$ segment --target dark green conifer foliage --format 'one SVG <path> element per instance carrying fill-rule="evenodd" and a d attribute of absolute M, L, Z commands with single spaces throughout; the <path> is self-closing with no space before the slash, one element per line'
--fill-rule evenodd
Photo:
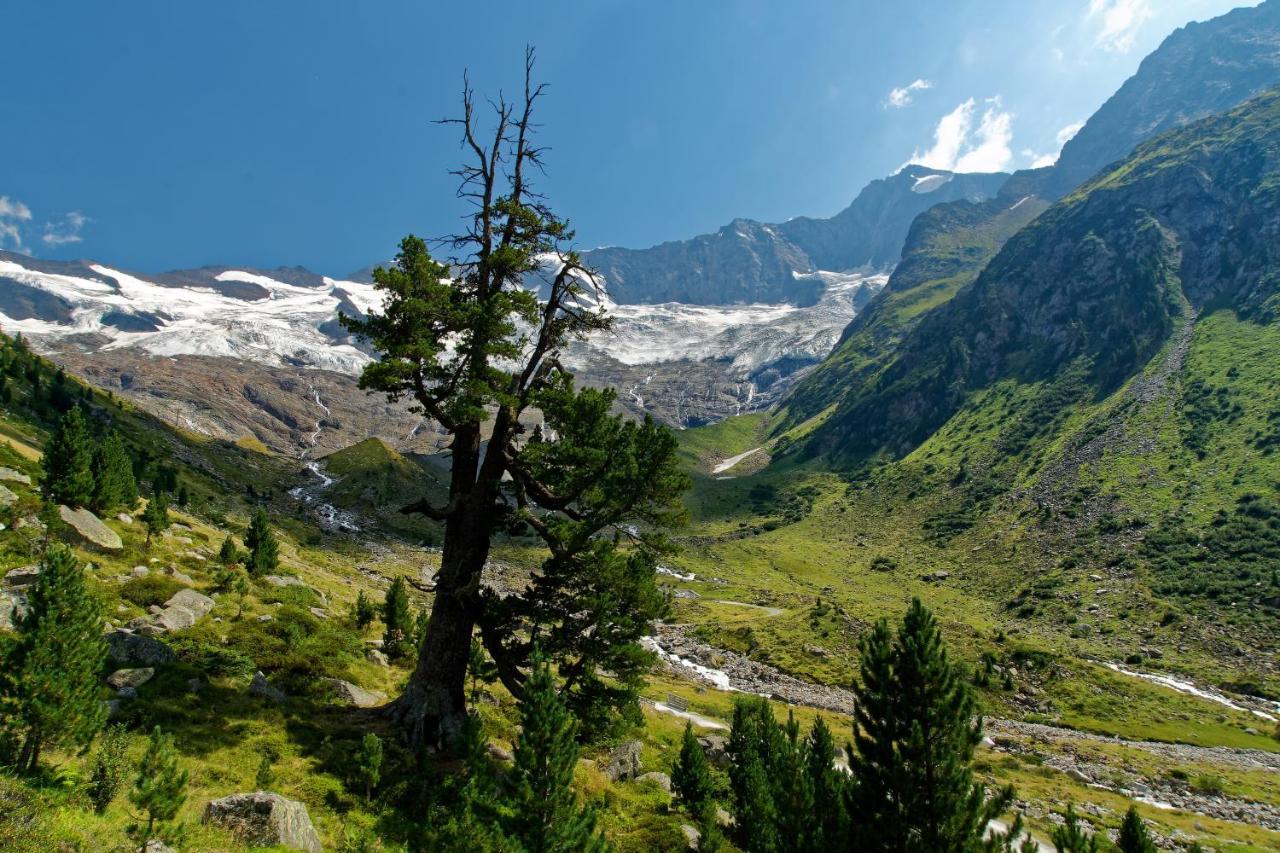
<path fill-rule="evenodd" d="M 701 745 L 693 734 L 691 723 L 687 723 L 684 731 L 679 758 L 672 770 L 671 777 L 672 788 L 678 803 L 695 816 L 699 816 L 707 806 L 712 804 L 715 788 L 709 765 Z"/>
<path fill-rule="evenodd" d="M 220 548 L 217 559 L 221 565 L 228 568 L 236 564 L 239 560 L 239 553 L 232 537 L 229 533 L 224 540 Z"/>
<path fill-rule="evenodd" d="M 42 493 L 52 502 L 74 507 L 90 505 L 94 497 L 95 481 L 93 466 L 93 444 L 88 434 L 82 412 L 78 406 L 73 406 L 62 415 L 52 436 L 45 446 L 42 461 L 44 472 L 41 482 Z"/>
<path fill-rule="evenodd" d="M 358 777 L 363 785 L 365 798 L 370 799 L 381 779 L 384 752 L 382 739 L 376 734 L 368 731 L 362 738 L 359 750 L 356 756 L 356 768 Z"/>
<path fill-rule="evenodd" d="M 812 850 L 846 849 L 849 843 L 850 821 L 847 804 L 848 775 L 836 765 L 837 749 L 833 736 L 822 718 L 818 717 L 809 733 L 806 760 L 813 805 Z"/>
<path fill-rule="evenodd" d="M 92 505 L 95 512 L 104 513 L 120 508 L 131 509 L 137 502 L 139 496 L 132 461 L 119 434 L 113 430 L 100 443 L 95 454 L 94 470 L 96 479 Z"/>
<path fill-rule="evenodd" d="M 1138 813 L 1135 807 L 1131 805 L 1127 811 L 1119 833 L 1117 844 L 1121 853 L 1156 853 L 1157 848 L 1151 838 L 1145 823 Z"/>
<path fill-rule="evenodd" d="M 735 703 L 728 748 L 731 759 L 729 772 L 733 797 L 735 822 L 734 835 L 736 842 L 746 850 L 763 853 L 785 849 L 778 835 L 778 816 L 769 774 L 770 742 L 777 741 L 777 725 L 767 701 L 758 698 L 740 700 Z"/>
<path fill-rule="evenodd" d="M 377 609 L 373 601 L 361 590 L 358 594 L 353 610 L 353 620 L 357 629 L 363 630 L 369 626 L 377 615 Z"/>
<path fill-rule="evenodd" d="M 860 844 L 868 849 L 966 851 L 980 842 L 987 823 L 1005 809 L 1013 796 L 1008 788 L 988 800 L 983 786 L 974 783 L 970 764 L 982 730 L 969 684 L 950 662 L 935 620 L 918 599 L 914 599 L 894 639 L 883 619 L 861 642 L 861 684 L 856 688 L 855 733 L 856 754 L 851 762 L 854 784 L 851 812 L 858 825 Z"/>
<path fill-rule="evenodd" d="M 128 795 L 132 804 L 141 811 L 146 823 L 130 826 L 130 835 L 139 845 L 139 853 L 144 853 L 147 841 L 158 836 L 158 828 L 174 819 L 187 798 L 188 771 L 179 768 L 178 757 L 172 735 L 164 734 L 157 725 L 151 733 L 148 748 L 140 762 L 134 786 Z"/>
<path fill-rule="evenodd" d="M 1080 825 L 1079 819 L 1072 805 L 1068 805 L 1064 824 L 1055 828 L 1052 833 L 1052 841 L 1058 853 L 1098 853 L 1099 845 L 1096 836 L 1086 834 Z"/>
<path fill-rule="evenodd" d="M 525 682 L 520 704 L 521 730 L 514 749 L 514 764 L 506 779 L 506 798 L 509 811 L 507 833 L 530 853 L 549 853 L 561 851 L 604 851 L 609 847 L 595 831 L 596 816 L 593 809 L 579 805 L 571 784 L 579 753 L 576 740 L 577 726 L 561 696 L 555 679 L 545 661 L 540 656 L 534 659 L 534 667 Z"/>
<path fill-rule="evenodd" d="M 98 601 L 87 587 L 82 567 L 64 544 L 50 545 L 41 562 L 39 576 L 29 596 L 28 613 L 17 621 L 18 640 L 4 664 L 0 694 L 0 721 L 21 744 L 15 763 L 17 771 L 28 774 L 37 768 L 42 749 L 48 746 L 86 746 L 101 728 L 107 712 L 98 697 L 100 672 L 108 650 L 102 632 L 102 618 Z"/>
<path fill-rule="evenodd" d="M 168 501 L 164 493 L 157 490 L 148 501 L 142 517 L 147 532 L 145 543 L 149 549 L 153 537 L 170 527 L 171 521 L 168 510 Z"/>
<path fill-rule="evenodd" d="M 88 789 L 88 795 L 96 813 L 100 815 L 106 811 L 123 785 L 128 773 L 127 757 L 128 735 L 123 726 L 114 725 L 107 728 L 95 756 Z"/>
<path fill-rule="evenodd" d="M 249 551 L 248 570 L 253 577 L 261 577 L 275 571 L 279 564 L 279 549 L 278 542 L 272 529 L 265 509 L 259 508 L 253 516 L 245 536 L 245 544 Z"/>
<path fill-rule="evenodd" d="M 410 608 L 406 582 L 402 576 L 397 576 L 388 589 L 384 601 L 382 616 L 384 624 L 383 650 L 390 660 L 400 660 L 411 656 L 414 652 L 412 635 L 414 626 Z"/>

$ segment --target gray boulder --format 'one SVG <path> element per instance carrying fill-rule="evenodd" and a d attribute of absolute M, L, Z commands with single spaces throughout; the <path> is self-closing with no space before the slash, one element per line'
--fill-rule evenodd
<path fill-rule="evenodd" d="M 153 636 L 189 628 L 210 612 L 214 605 L 213 599 L 192 589 L 182 589 L 176 593 L 156 612 L 149 618 L 141 618 L 130 624 L 141 632 Z"/>
<path fill-rule="evenodd" d="M 263 672 L 257 671 L 253 677 L 249 689 L 250 693 L 278 703 L 286 701 L 287 696 L 283 691 L 276 687 L 270 684 Z"/>
<path fill-rule="evenodd" d="M 728 751 L 728 738 L 720 735 L 708 735 L 697 738 L 708 760 L 712 765 L 723 769 L 728 767 L 731 763 Z"/>
<path fill-rule="evenodd" d="M 0 483 L 0 507 L 6 507 L 11 505 L 17 501 L 17 495 L 5 486 Z"/>
<path fill-rule="evenodd" d="M 259 791 L 237 794 L 211 801 L 205 810 L 203 822 L 229 830 L 246 846 L 255 847 L 277 846 L 309 853 L 321 853 L 322 845 L 304 804 L 271 792 Z"/>
<path fill-rule="evenodd" d="M 111 674 L 106 678 L 108 685 L 119 690 L 126 687 L 137 688 L 149 681 L 155 675 L 155 669 L 151 667 L 119 669 Z"/>
<path fill-rule="evenodd" d="M 670 794 L 672 783 L 670 776 L 665 773 L 653 771 L 642 774 L 635 779 L 639 783 L 653 785 Z"/>
<path fill-rule="evenodd" d="M 27 610 L 27 597 L 20 592 L 12 592 L 0 591 L 0 630 L 10 631 L 16 629 L 16 620 L 25 615 Z"/>
<path fill-rule="evenodd" d="M 643 744 L 637 740 L 631 740 L 623 743 L 608 754 L 602 767 L 603 774 L 612 781 L 618 781 L 632 779 L 640 774 L 640 757 Z"/>
<path fill-rule="evenodd" d="M 25 485 L 31 485 L 32 481 L 30 476 L 19 472 L 9 467 L 0 467 L 0 481 L 19 483 Z"/>
<path fill-rule="evenodd" d="M 365 708 L 380 705 L 385 699 L 384 694 L 367 691 L 360 687 L 347 681 L 335 678 L 323 678 L 320 682 L 331 689 L 340 704 L 355 707 Z"/>
<path fill-rule="evenodd" d="M 39 565 L 33 565 L 22 567 L 14 568 L 5 574 L 3 584 L 10 589 L 19 589 L 35 585 L 39 575 Z"/>
<path fill-rule="evenodd" d="M 123 544 L 118 534 L 105 525 L 95 514 L 85 508 L 73 509 L 62 504 L 58 509 L 61 520 L 69 527 L 86 543 L 105 550 L 119 550 L 123 548 Z"/>
<path fill-rule="evenodd" d="M 159 640 L 120 629 L 107 633 L 106 638 L 108 645 L 108 659 L 116 666 L 129 668 L 146 667 L 152 668 L 175 662 L 177 657 L 173 650 Z"/>

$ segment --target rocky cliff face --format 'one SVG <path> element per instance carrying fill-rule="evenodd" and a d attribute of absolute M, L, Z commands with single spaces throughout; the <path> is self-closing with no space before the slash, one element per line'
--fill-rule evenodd
<path fill-rule="evenodd" d="M 675 302 L 699 305 L 725 305 L 739 303 L 786 303 L 803 306 L 817 303 L 823 292 L 821 280 L 799 274 L 822 271 L 883 270 L 896 264 L 910 225 L 918 214 L 937 204 L 961 199 L 975 201 L 993 197 L 1008 176 L 1003 174 L 970 175 L 950 173 L 913 165 L 890 177 L 870 183 L 846 210 L 828 219 L 802 217 L 771 225 L 740 219 L 711 234 L 643 249 L 603 248 L 586 253 L 586 260 L 602 274 L 611 295 L 619 303 L 652 303 Z"/>

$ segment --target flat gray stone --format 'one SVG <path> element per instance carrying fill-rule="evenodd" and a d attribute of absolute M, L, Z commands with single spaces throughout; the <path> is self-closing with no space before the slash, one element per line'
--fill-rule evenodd
<path fill-rule="evenodd" d="M 119 550 L 123 548 L 123 544 L 118 534 L 105 525 L 97 516 L 87 509 L 83 508 L 73 509 L 62 504 L 59 508 L 59 514 L 63 522 L 75 532 L 84 542 L 105 550 Z"/>
<path fill-rule="evenodd" d="M 639 775 L 642 744 L 639 740 L 631 740 L 621 744 L 610 753 L 603 764 L 602 771 L 606 777 L 613 781 L 632 779 Z"/>
<path fill-rule="evenodd" d="M 670 794 L 672 784 L 670 776 L 665 773 L 653 771 L 654 772 L 648 772 L 636 777 L 636 782 L 651 784 Z"/>
<path fill-rule="evenodd" d="M 0 507 L 6 507 L 11 505 L 17 501 L 17 495 L 4 485 L 0 484 Z"/>
<path fill-rule="evenodd" d="M 113 688 L 120 689 L 127 687 L 137 688 L 151 679 L 155 673 L 155 669 L 151 667 L 120 669 L 110 674 L 106 679 L 108 684 Z"/>
<path fill-rule="evenodd" d="M 16 621 L 27 613 L 27 599 L 25 595 L 19 592 L 0 591 L 0 630 L 9 631 L 16 630 Z"/>
<path fill-rule="evenodd" d="M 13 569 L 5 574 L 3 583 L 6 588 L 13 589 L 20 589 L 32 586 L 36 583 L 39 575 L 39 565 L 31 565 Z"/>
<path fill-rule="evenodd" d="M 31 477 L 8 467 L 0 467 L 0 481 L 12 482 L 30 486 L 32 483 Z"/>

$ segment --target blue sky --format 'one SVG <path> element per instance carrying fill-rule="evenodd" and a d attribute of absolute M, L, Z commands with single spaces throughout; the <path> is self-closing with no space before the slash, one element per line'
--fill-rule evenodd
<path fill-rule="evenodd" d="M 456 114 L 462 71 L 482 93 L 517 88 L 524 44 L 537 46 L 539 76 L 551 85 L 540 115 L 550 171 L 540 186 L 578 229 L 578 244 L 644 246 L 715 229 L 737 215 L 766 220 L 836 213 L 868 182 L 910 161 L 971 170 L 1010 169 L 1052 159 L 1065 136 L 1103 102 L 1169 32 L 1189 21 L 1210 18 L 1251 0 L 786 0 L 488 3 L 480 16 L 472 3 L 309 0 L 102 3 L 45 1 L 6 8 L 6 80 L 0 148 L 0 247 L 47 257 L 90 257 L 122 267 L 149 271 L 217 263 L 265 266 L 301 264 L 337 276 L 389 256 L 403 233 L 437 236 L 455 229 L 461 212 L 448 171 L 460 157 L 455 130 L 431 121 Z"/>

